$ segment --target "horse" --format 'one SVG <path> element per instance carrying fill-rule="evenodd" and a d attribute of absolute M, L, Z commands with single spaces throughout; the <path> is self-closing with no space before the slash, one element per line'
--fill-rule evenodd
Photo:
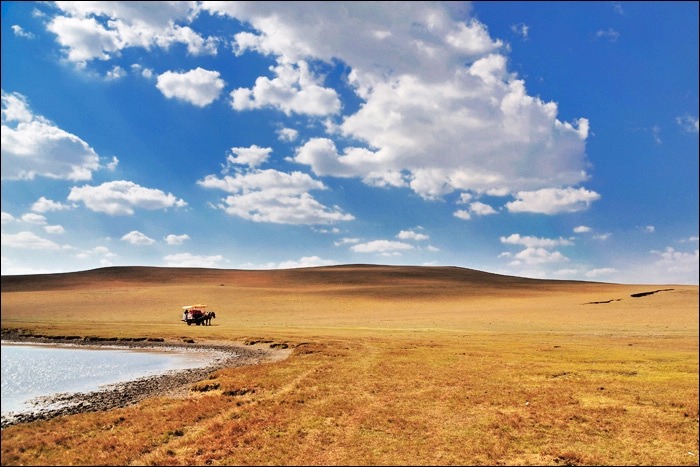
<path fill-rule="evenodd" d="M 211 325 L 211 320 L 216 317 L 215 312 L 211 311 L 206 311 L 203 316 L 204 316 L 201 322 L 202 322 L 203 325 Z"/>

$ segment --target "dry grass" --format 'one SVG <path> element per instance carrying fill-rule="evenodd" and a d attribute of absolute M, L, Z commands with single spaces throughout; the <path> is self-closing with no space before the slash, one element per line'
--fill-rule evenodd
<path fill-rule="evenodd" d="M 237 464 L 480 464 L 537 465 L 620 464 L 698 465 L 698 287 L 668 286 L 674 290 L 638 298 L 629 295 L 658 287 L 522 280 L 451 268 L 388 268 L 348 267 L 262 272 L 117 268 L 78 275 L 2 279 L 2 326 L 29 329 L 36 333 L 114 337 L 185 337 L 197 340 L 264 340 L 296 347 L 291 357 L 281 362 L 220 371 L 196 386 L 189 400 L 151 399 L 134 408 L 68 417 L 2 429 L 2 464 Z M 213 327 L 188 327 L 179 322 L 179 305 L 204 301 L 218 312 Z M 596 306 L 585 303 L 621 299 Z"/>

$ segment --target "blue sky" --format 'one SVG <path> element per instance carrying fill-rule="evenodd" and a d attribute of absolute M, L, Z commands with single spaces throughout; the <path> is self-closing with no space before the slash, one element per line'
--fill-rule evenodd
<path fill-rule="evenodd" d="M 135 265 L 265 269 L 357 263 L 458 266 L 529 277 L 639 283 L 698 283 L 698 2 L 647 2 L 325 3 L 134 2 L 2 2 L 2 274 L 65 272 L 108 266 Z"/>

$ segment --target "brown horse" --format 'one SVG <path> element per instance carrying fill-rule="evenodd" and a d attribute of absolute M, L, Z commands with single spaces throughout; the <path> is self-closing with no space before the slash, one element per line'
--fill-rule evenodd
<path fill-rule="evenodd" d="M 211 320 L 216 317 L 215 312 L 211 311 L 206 311 L 203 316 L 202 323 L 204 325 L 211 325 Z"/>

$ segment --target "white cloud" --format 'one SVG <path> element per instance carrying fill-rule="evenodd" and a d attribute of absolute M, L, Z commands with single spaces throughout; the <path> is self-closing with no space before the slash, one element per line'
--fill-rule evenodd
<path fill-rule="evenodd" d="M 134 245 L 150 245 L 156 242 L 144 234 L 138 231 L 134 230 L 123 236 L 120 240 L 126 241 Z"/>
<path fill-rule="evenodd" d="M 601 276 L 605 276 L 618 272 L 618 270 L 614 268 L 597 268 L 599 269 L 594 269 L 587 272 L 585 273 L 586 277 L 593 278 Z"/>
<path fill-rule="evenodd" d="M 527 264 L 534 264 L 551 263 L 568 261 L 570 260 L 556 250 L 552 252 L 544 248 L 539 248 L 529 247 L 524 250 L 514 255 L 515 261 L 510 264 L 516 265 L 524 263 Z"/>
<path fill-rule="evenodd" d="M 590 227 L 581 225 L 574 228 L 573 231 L 576 233 L 584 233 L 591 232 L 592 229 Z"/>
<path fill-rule="evenodd" d="M 35 38 L 35 35 L 32 33 L 24 30 L 21 26 L 18 25 L 14 25 L 10 28 L 12 28 L 13 32 L 16 36 L 31 39 Z"/>
<path fill-rule="evenodd" d="M 60 225 L 47 225 L 43 227 L 45 231 L 50 234 L 61 234 L 65 233 L 65 229 Z"/>
<path fill-rule="evenodd" d="M 651 225 L 647 225 L 649 226 L 642 226 L 638 228 L 643 231 L 648 233 L 652 233 L 655 232 L 655 227 Z"/>
<path fill-rule="evenodd" d="M 1 223 L 4 224 L 8 223 L 13 222 L 16 220 L 12 215 L 8 213 L 3 211 L 1 214 Z"/>
<path fill-rule="evenodd" d="M 297 261 L 285 261 L 280 263 L 277 267 L 279 269 L 305 268 L 310 267 L 316 267 L 333 265 L 338 264 L 333 260 L 326 260 L 321 258 L 317 256 L 313 256 L 309 257 L 303 257 Z"/>
<path fill-rule="evenodd" d="M 179 235 L 171 234 L 166 237 L 165 238 L 167 244 L 172 245 L 181 245 L 185 240 L 189 240 L 190 238 L 187 234 Z"/>
<path fill-rule="evenodd" d="M 243 147 L 234 147 L 230 149 L 231 154 L 227 155 L 227 164 L 247 165 L 254 168 L 267 161 L 272 151 L 270 147 L 263 148 L 253 145 L 247 148 Z"/>
<path fill-rule="evenodd" d="M 271 69 L 277 77 L 272 79 L 262 76 L 257 79 L 253 89 L 239 88 L 231 92 L 231 106 L 236 110 L 246 110 L 264 107 L 272 107 L 282 111 L 287 115 L 293 113 L 320 116 L 339 113 L 341 105 L 335 89 L 322 87 L 320 82 L 309 70 L 308 64 L 304 61 L 300 61 L 294 65 L 287 63 L 281 63 Z"/>
<path fill-rule="evenodd" d="M 529 26 L 522 22 L 517 24 L 511 25 L 511 29 L 514 33 L 520 35 L 524 41 L 528 39 L 529 30 Z"/>
<path fill-rule="evenodd" d="M 78 137 L 59 128 L 43 117 L 34 115 L 29 107 L 25 96 L 18 93 L 8 94 L 2 91 L 1 165 L 2 179 L 14 179 L 31 180 L 38 176 L 60 179 L 75 180 L 89 180 L 92 176 L 92 172 L 101 168 L 99 157 L 87 143 Z"/>
<path fill-rule="evenodd" d="M 194 2 L 55 2 L 66 16 L 57 15 L 47 24 L 47 29 L 57 35 L 57 41 L 66 49 L 67 59 L 82 65 L 93 59 L 107 60 L 124 48 L 139 47 L 149 49 L 154 46 L 166 49 L 173 43 L 181 43 L 186 45 L 188 53 L 194 55 L 210 54 L 214 56 L 217 52 L 217 38 L 209 37 L 205 39 L 188 26 L 176 23 L 188 23 L 198 14 L 198 7 Z"/>
<path fill-rule="evenodd" d="M 497 214 L 497 211 L 490 206 L 481 202 L 476 201 L 469 204 L 469 210 L 458 210 L 453 213 L 454 216 L 465 220 L 470 220 L 472 217 L 472 215 L 481 216 Z M 467 193 L 461 193 L 460 200 L 456 203 L 461 204 L 467 202 L 461 200 L 467 200 L 470 198 L 467 196 L 461 196 Z"/>
<path fill-rule="evenodd" d="M 552 215 L 567 212 L 574 212 L 586 209 L 590 206 L 590 203 L 601 198 L 598 193 L 581 188 L 577 189 L 570 187 L 565 189 L 549 188 L 529 192 L 523 191 L 517 193 L 517 200 L 505 204 L 507 208 L 510 212 L 531 212 Z"/>
<path fill-rule="evenodd" d="M 404 240 L 414 240 L 418 241 L 425 240 L 429 239 L 429 236 L 424 234 L 413 232 L 415 231 L 399 231 L 401 232 L 395 236 L 398 238 Z"/>
<path fill-rule="evenodd" d="M 27 214 L 22 215 L 21 220 L 25 222 L 39 225 L 43 225 L 46 224 L 47 220 L 45 216 L 33 213 L 27 213 Z"/>
<path fill-rule="evenodd" d="M 358 238 L 343 238 L 338 241 L 334 242 L 335 247 L 336 246 L 340 246 L 350 244 L 358 243 L 362 240 Z"/>
<path fill-rule="evenodd" d="M 470 203 L 469 208 L 470 206 L 470 213 L 481 216 L 495 214 L 498 212 L 490 206 L 483 203 L 477 201 L 477 202 Z"/>
<path fill-rule="evenodd" d="M 221 179 L 212 174 L 197 183 L 206 188 L 214 188 L 235 194 L 224 199 L 217 207 L 231 214 L 256 222 L 267 222 L 285 224 L 325 224 L 355 219 L 352 215 L 343 213 L 338 207 L 328 208 L 317 201 L 307 192 L 311 190 L 324 190 L 328 188 L 321 182 L 313 179 L 307 174 L 300 172 L 286 173 L 270 169 L 264 170 L 255 169 L 245 173 L 239 173 L 234 176 L 227 175 Z"/>
<path fill-rule="evenodd" d="M 608 39 L 611 42 L 615 42 L 619 39 L 620 35 L 620 33 L 612 28 L 608 28 L 608 30 L 599 30 L 595 33 L 595 37 L 599 39 L 602 38 Z"/>
<path fill-rule="evenodd" d="M 124 69 L 117 65 L 116 64 L 113 68 L 106 73 L 105 78 L 108 80 L 116 80 L 126 76 L 127 73 Z"/>
<path fill-rule="evenodd" d="M 203 107 L 212 103 L 220 94 L 225 85 L 224 80 L 219 77 L 220 73 L 216 71 L 209 71 L 199 67 L 184 73 L 168 71 L 158 76 L 156 87 L 168 98 L 177 98 L 188 102 L 199 107 Z"/>
<path fill-rule="evenodd" d="M 472 218 L 471 217 L 470 213 L 466 210 L 458 210 L 454 212 L 454 216 L 464 220 L 469 220 Z"/>
<path fill-rule="evenodd" d="M 394 252 L 398 250 L 407 250 L 414 249 L 414 246 L 406 243 L 394 241 L 382 240 L 378 240 L 355 245 L 350 248 L 353 252 L 368 253 L 375 253 Z"/>
<path fill-rule="evenodd" d="M 46 198 L 42 196 L 32 205 L 31 210 L 35 212 L 43 213 L 45 212 L 54 211 L 69 210 L 75 208 L 75 205 L 69 205 L 54 201 Z"/>
<path fill-rule="evenodd" d="M 102 212 L 112 215 L 132 215 L 135 207 L 149 210 L 164 209 L 171 207 L 182 207 L 188 204 L 181 199 L 177 199 L 172 193 L 165 194 L 162 190 L 146 188 L 129 181 L 114 181 L 95 186 L 72 187 L 67 200 L 83 202 L 87 208 L 97 212 Z"/>
<path fill-rule="evenodd" d="M 163 258 L 166 262 L 166 267 L 185 267 L 214 268 L 218 268 L 225 261 L 222 255 L 214 255 L 210 256 L 194 255 L 190 253 L 182 253 L 178 254 L 168 255 Z"/>
<path fill-rule="evenodd" d="M 601 234 L 595 235 L 594 234 L 593 239 L 600 240 L 606 240 L 612 236 L 612 233 L 605 233 Z"/>
<path fill-rule="evenodd" d="M 680 117 L 676 117 L 676 121 L 683 130 L 688 133 L 699 133 L 699 121 L 698 117 L 692 116 L 688 114 Z"/>
<path fill-rule="evenodd" d="M 694 252 L 680 252 L 671 247 L 667 247 L 663 252 L 652 252 L 662 257 L 654 264 L 658 267 L 669 273 L 687 273 L 689 278 L 693 276 L 696 284 L 698 280 L 700 259 L 699 254 L 699 250 L 694 250 Z"/>
<path fill-rule="evenodd" d="M 292 142 L 297 139 L 299 134 L 297 130 L 289 128 L 283 128 L 275 132 L 278 134 L 278 138 L 282 141 L 288 142 Z"/>
<path fill-rule="evenodd" d="M 1 243 L 3 247 L 28 249 L 35 250 L 49 250 L 72 249 L 69 245 L 64 245 L 62 246 L 56 243 L 38 236 L 31 232 L 27 231 L 24 231 L 16 234 L 1 234 Z"/>
<path fill-rule="evenodd" d="M 518 234 L 513 234 L 507 237 L 500 237 L 500 241 L 507 244 L 522 245 L 528 248 L 533 248 L 537 247 L 546 248 L 551 248 L 557 246 L 570 246 L 574 244 L 571 241 L 560 237 L 559 239 L 540 238 L 532 236 L 521 236 Z"/>
<path fill-rule="evenodd" d="M 338 118 L 340 123 L 328 125 L 354 144 L 339 151 L 329 145 L 302 148 L 294 160 L 310 165 L 315 174 L 360 178 L 373 185 L 379 180 L 386 186 L 403 186 L 407 183 L 424 198 L 438 198 L 454 190 L 484 192 L 495 188 L 512 192 L 574 185 L 587 179 L 585 149 L 588 121 L 580 118 L 572 124 L 557 120 L 557 104 L 528 95 L 523 81 L 506 70 L 506 57 L 497 53 L 504 42 L 490 38 L 486 26 L 475 20 L 466 20 L 449 5 L 437 3 L 398 3 L 376 4 L 371 10 L 358 3 L 336 8 L 330 4 L 314 4 L 255 2 L 251 3 L 214 3 L 202 5 L 213 13 L 232 16 L 251 25 L 255 31 L 236 35 L 237 53 L 253 50 L 276 57 L 279 65 L 274 70 L 279 77 L 281 67 L 292 76 L 313 60 L 341 60 L 352 69 L 347 79 L 364 102 L 356 113 Z M 269 96 L 255 96 L 259 86 L 234 91 L 234 106 L 243 109 L 267 104 L 289 113 L 294 111 L 289 84 L 274 86 L 269 78 L 259 77 L 260 91 L 270 92 Z M 375 174 L 392 174 L 380 178 Z"/>
<path fill-rule="evenodd" d="M 429 251 L 432 252 L 439 252 L 440 250 L 440 249 L 431 245 L 429 245 L 425 248 Z"/>

